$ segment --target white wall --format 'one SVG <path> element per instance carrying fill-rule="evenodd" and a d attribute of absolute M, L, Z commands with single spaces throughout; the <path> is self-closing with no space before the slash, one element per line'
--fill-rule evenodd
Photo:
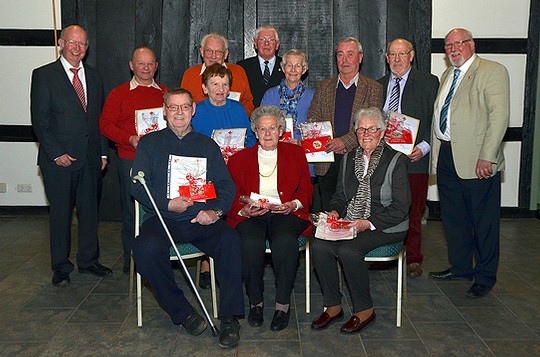
<path fill-rule="evenodd" d="M 0 67 L 0 78 L 2 78 L 2 94 L 0 98 L 0 124 L 30 125 L 29 97 L 31 73 L 32 69 L 41 65 L 55 60 L 55 54 L 54 47 L 24 47 L 0 46 L 0 56 L 2 63 Z M 0 193 L 0 206 L 34 205 L 42 206 L 47 204 L 39 171 L 36 165 L 37 159 L 37 143 L 18 143 L 0 142 L 0 183 L 6 183 L 7 193 Z M 0 0 L 0 29 L 53 29 L 52 1 L 48 0 Z M 16 192 L 17 184 L 32 184 L 32 193 Z M 60 1 L 56 0 L 57 26 L 60 29 Z"/>
<path fill-rule="evenodd" d="M 443 38 L 450 29 L 457 27 L 468 28 L 473 34 L 474 38 L 527 38 L 530 2 L 526 0 L 451 0 L 433 0 L 433 15 L 432 34 L 433 38 Z M 502 63 L 507 67 L 510 77 L 511 102 L 510 127 L 522 127 L 523 115 L 523 106 L 525 85 L 526 55 L 516 54 L 478 54 L 482 57 Z M 518 203 L 521 142 L 508 142 L 503 144 L 503 149 L 506 161 L 506 169 L 502 176 L 502 207 L 517 207 Z M 448 65 L 444 54 L 432 54 L 432 73 L 440 77 Z M 435 177 L 431 179 L 428 199 L 437 201 L 438 197 Z"/>

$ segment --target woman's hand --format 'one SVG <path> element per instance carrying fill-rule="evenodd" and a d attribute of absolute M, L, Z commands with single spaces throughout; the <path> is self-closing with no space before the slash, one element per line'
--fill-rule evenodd
<path fill-rule="evenodd" d="M 267 208 L 263 208 L 247 205 L 245 205 L 240 211 L 240 215 L 244 216 L 245 217 L 254 217 L 263 215 L 269 211 Z"/>
<path fill-rule="evenodd" d="M 278 214 L 282 214 L 287 215 L 296 210 L 297 206 L 296 202 L 290 201 L 280 205 L 275 205 L 270 211 L 273 213 Z"/>
<path fill-rule="evenodd" d="M 367 230 L 370 230 L 371 228 L 371 222 L 370 224 L 369 220 L 363 219 L 358 219 L 360 220 L 355 220 L 348 226 L 351 227 L 355 227 L 357 233 Z"/>
<path fill-rule="evenodd" d="M 328 218 L 337 220 L 339 219 L 339 215 L 337 211 L 334 210 L 328 213 Z"/>

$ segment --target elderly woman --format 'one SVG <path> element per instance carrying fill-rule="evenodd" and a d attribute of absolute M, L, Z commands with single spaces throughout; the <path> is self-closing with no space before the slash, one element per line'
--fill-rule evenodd
<path fill-rule="evenodd" d="M 242 240 L 243 276 L 250 305 L 248 321 L 251 326 L 255 327 L 263 325 L 263 279 L 265 263 L 265 240 L 269 241 L 274 269 L 276 285 L 275 312 L 270 328 L 275 331 L 282 330 L 288 326 L 290 311 L 290 296 L 294 283 L 297 266 L 298 252 L 297 238 L 309 225 L 309 210 L 313 191 L 306 158 L 303 150 L 300 146 L 278 141 L 284 130 L 285 122 L 283 113 L 275 106 L 261 106 L 253 111 L 251 118 L 251 126 L 258 139 L 258 145 L 243 150 L 233 155 L 229 160 L 228 166 L 237 188 L 236 197 L 231 210 L 227 213 L 227 220 L 238 232 Z M 282 203 L 269 206 L 257 207 L 252 204 L 246 204 L 240 201 L 240 196 L 249 196 L 252 192 L 277 200 Z"/>
<path fill-rule="evenodd" d="M 297 144 L 301 137 L 298 124 L 306 122 L 308 109 L 315 93 L 312 89 L 306 87 L 301 79 L 308 69 L 305 52 L 297 49 L 293 49 L 286 52 L 283 56 L 281 64 L 285 77 L 278 86 L 268 89 L 262 98 L 261 105 L 273 105 L 279 107 L 284 113 L 286 117 L 292 117 L 294 129 L 292 142 Z"/>
<path fill-rule="evenodd" d="M 245 147 L 255 145 L 256 139 L 251 129 L 248 117 L 244 108 L 239 102 L 227 98 L 229 94 L 230 88 L 232 81 L 232 74 L 230 70 L 222 65 L 218 64 L 213 64 L 206 69 L 202 76 L 202 85 L 203 91 L 209 98 L 197 104 L 197 110 L 192 122 L 194 130 L 210 137 L 214 129 L 247 128 Z"/>
<path fill-rule="evenodd" d="M 324 329 L 334 322 L 342 319 L 344 314 L 341 302 L 342 297 L 339 287 L 339 276 L 336 259 L 340 261 L 351 295 L 354 315 L 341 327 L 341 332 L 348 334 L 358 332 L 375 321 L 376 316 L 371 299 L 368 271 L 364 261 L 365 255 L 375 248 L 405 240 L 408 227 L 408 214 L 410 202 L 409 184 L 407 174 L 407 157 L 389 147 L 383 139 L 386 128 L 384 116 L 380 109 L 374 107 L 360 110 L 355 116 L 355 128 L 360 147 L 344 156 L 339 176 L 337 189 L 330 203 L 331 211 L 328 216 L 337 219 L 342 218 L 353 223 L 348 226 L 356 228 L 357 236 L 351 240 L 331 241 L 315 239 L 312 245 L 314 265 L 321 284 L 324 305 L 327 309 L 310 325 L 313 330 Z"/>

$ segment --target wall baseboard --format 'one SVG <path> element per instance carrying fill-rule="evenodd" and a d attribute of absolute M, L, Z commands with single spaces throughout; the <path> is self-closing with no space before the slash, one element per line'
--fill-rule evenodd
<path fill-rule="evenodd" d="M 535 218 L 540 219 L 540 210 L 534 211 L 528 209 L 515 207 L 501 207 L 501 218 Z M 440 205 L 438 201 L 427 201 L 426 204 L 429 210 L 429 215 L 428 220 L 441 220 L 441 216 Z"/>

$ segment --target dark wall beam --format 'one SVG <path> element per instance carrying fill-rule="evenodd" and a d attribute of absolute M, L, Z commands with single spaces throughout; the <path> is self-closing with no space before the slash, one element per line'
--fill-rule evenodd
<path fill-rule="evenodd" d="M 477 53 L 511 54 L 528 54 L 529 39 L 511 38 L 513 39 L 503 38 L 474 38 Z M 444 39 L 436 38 L 438 39 L 432 39 L 431 44 L 433 53 L 444 53 Z M 532 14 L 531 15 L 531 21 L 533 21 Z"/>
<path fill-rule="evenodd" d="M 35 30 L 13 29 L 0 29 L 0 46 L 54 46 L 54 30 Z"/>

